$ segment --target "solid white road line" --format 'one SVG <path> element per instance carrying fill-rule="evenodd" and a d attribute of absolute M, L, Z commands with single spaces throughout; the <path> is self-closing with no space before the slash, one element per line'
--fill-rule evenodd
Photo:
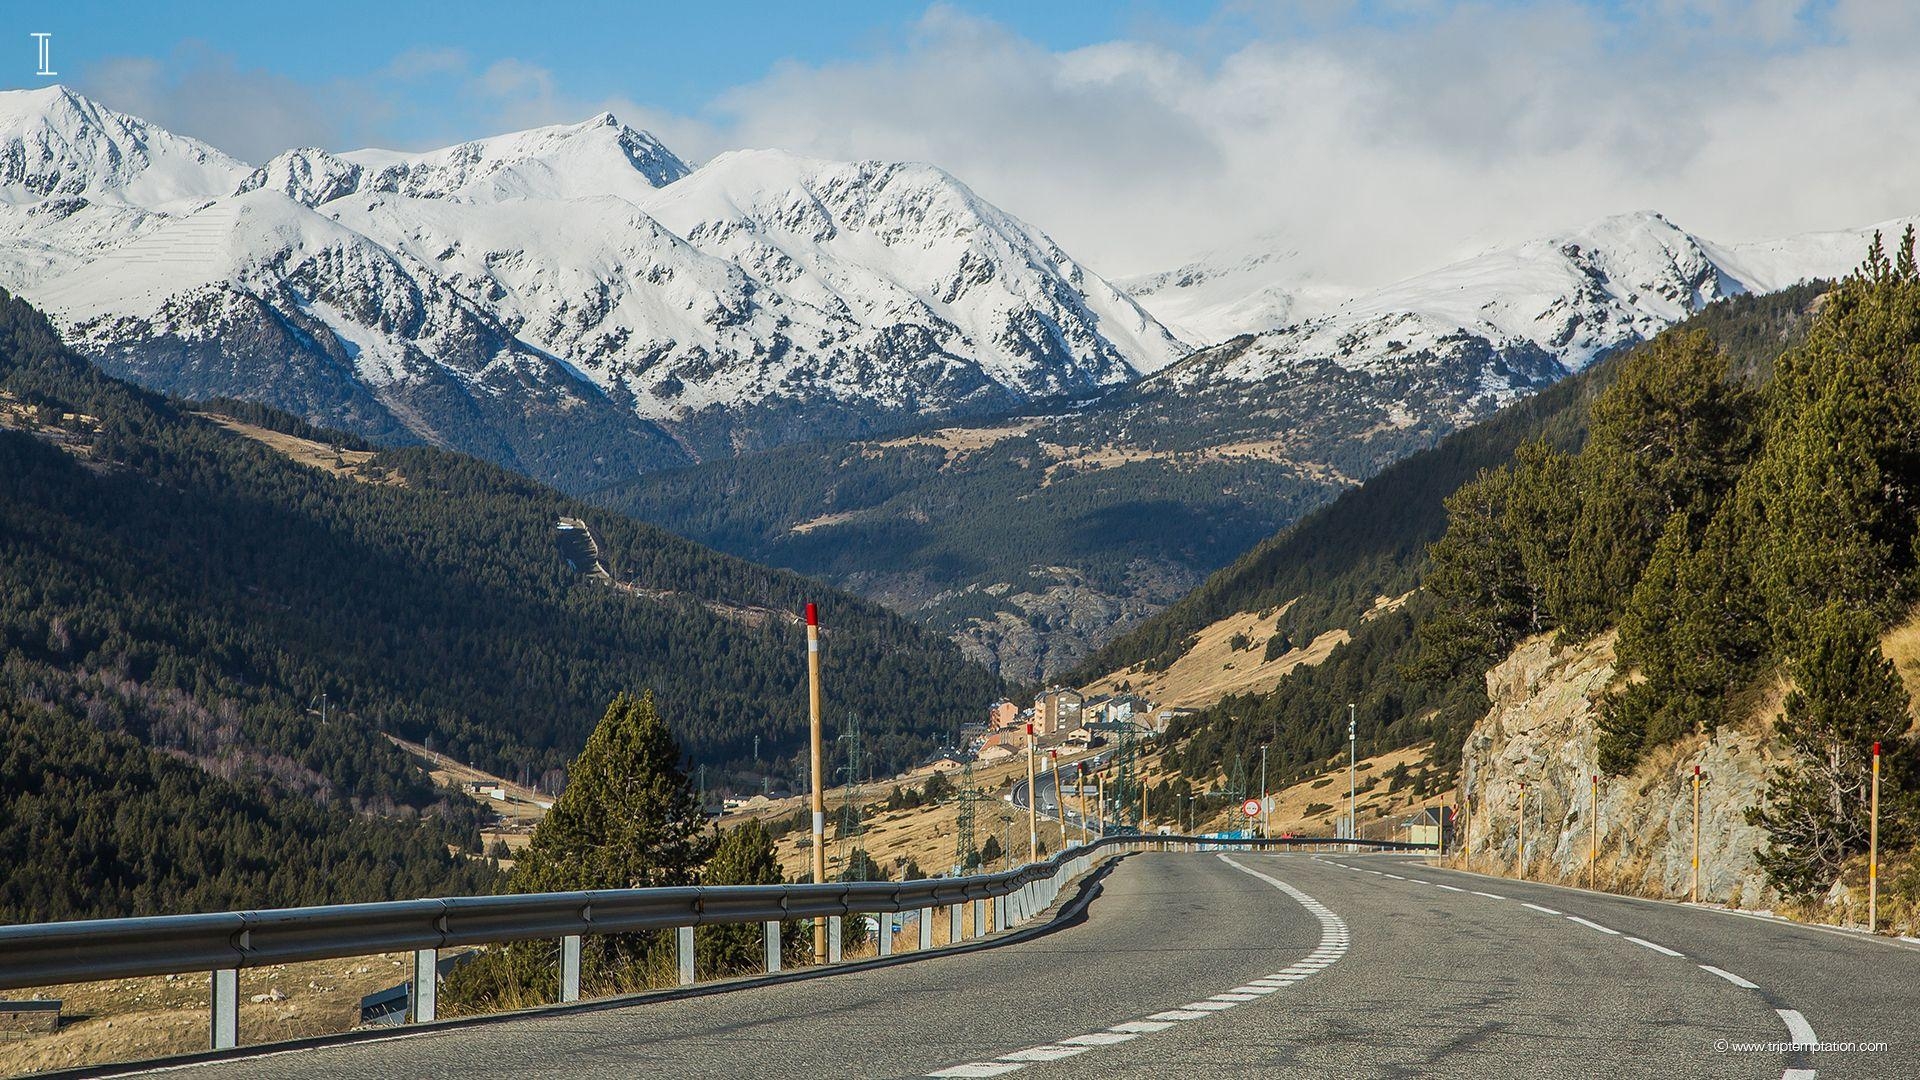
<path fill-rule="evenodd" d="M 1010 1073 L 1032 1063 L 1055 1061 L 1084 1053 L 1095 1047 L 1113 1045 L 1211 1016 L 1251 1001 L 1257 1001 L 1336 962 L 1347 950 L 1351 939 L 1345 923 L 1326 906 L 1283 881 L 1240 864 L 1222 855 L 1221 860 L 1234 868 L 1272 884 L 1302 905 L 1321 924 L 1322 938 L 1319 947 L 1288 970 L 1176 1008 L 1156 1013 L 1143 1019 L 1121 1022 L 1101 1031 L 1066 1037 L 1054 1042 L 997 1055 L 994 1059 L 964 1063 L 926 1074 L 930 1077 L 947 1078 L 993 1077 Z"/>
<path fill-rule="evenodd" d="M 1654 951 L 1673 957 L 1684 957 L 1682 953 L 1662 945 L 1637 937 L 1627 936 L 1627 940 Z"/>
<path fill-rule="evenodd" d="M 1759 990 L 1758 985 L 1740 976 L 1712 965 L 1700 964 L 1699 967 L 1703 970 L 1719 977 L 1737 986 L 1751 990 Z"/>

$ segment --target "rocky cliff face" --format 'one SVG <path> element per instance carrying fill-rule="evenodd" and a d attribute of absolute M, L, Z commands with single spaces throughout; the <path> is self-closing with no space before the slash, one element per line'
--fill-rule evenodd
<path fill-rule="evenodd" d="M 1595 765 L 1599 703 L 1618 676 L 1612 633 L 1576 647 L 1558 647 L 1548 636 L 1529 640 L 1486 675 L 1491 710 L 1474 728 L 1463 751 L 1462 775 L 1471 813 L 1466 826 L 1468 865 L 1511 875 L 1519 866 L 1520 791 L 1525 788 L 1525 863 L 1529 877 L 1585 883 L 1591 834 L 1590 777 L 1601 775 L 1598 806 L 1600 841 L 1596 878 L 1601 887 L 1634 894 L 1682 898 L 1689 890 L 1693 767 L 1699 764 L 1706 779 L 1701 798 L 1701 900 L 1750 907 L 1767 905 L 1776 900 L 1755 865 L 1755 851 L 1764 843 L 1763 831 L 1746 823 L 1745 810 L 1759 800 L 1776 757 L 1767 735 L 1773 708 L 1759 709 L 1756 718 L 1729 720 L 1713 738 L 1695 738 L 1653 751 L 1630 776 L 1605 777 Z"/>

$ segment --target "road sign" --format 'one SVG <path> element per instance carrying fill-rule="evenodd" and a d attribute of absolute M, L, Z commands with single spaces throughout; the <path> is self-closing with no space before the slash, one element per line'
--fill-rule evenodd
<path fill-rule="evenodd" d="M 1261 804 L 1259 800 L 1255 799 L 1249 799 L 1243 804 L 1242 809 L 1245 815 L 1250 818 L 1259 817 L 1261 810 Z"/>

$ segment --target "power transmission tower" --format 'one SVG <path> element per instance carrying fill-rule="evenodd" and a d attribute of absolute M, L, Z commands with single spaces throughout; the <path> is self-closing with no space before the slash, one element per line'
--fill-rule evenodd
<path fill-rule="evenodd" d="M 1122 722 L 1115 733 L 1113 756 L 1114 780 L 1112 785 L 1113 823 L 1123 830 L 1129 825 L 1142 826 L 1139 802 L 1141 784 L 1137 743 L 1134 726 L 1129 722 Z"/>
<path fill-rule="evenodd" d="M 1225 794 L 1235 802 L 1247 798 L 1248 780 L 1243 756 L 1236 753 L 1231 771 L 1228 778 L 1228 787 Z"/>
<path fill-rule="evenodd" d="M 837 740 L 842 744 L 845 780 L 844 794 L 837 836 L 837 850 L 846 880 L 866 881 L 866 859 L 854 860 L 852 840 L 862 831 L 861 812 L 863 797 L 862 783 L 864 762 L 859 720 L 856 714 L 850 714 Z"/>
<path fill-rule="evenodd" d="M 967 872 L 978 857 L 978 850 L 975 844 L 976 806 L 983 793 L 974 785 L 973 766 L 970 760 L 963 767 L 961 783 L 956 794 L 959 809 L 956 822 L 955 875 L 961 875 Z"/>

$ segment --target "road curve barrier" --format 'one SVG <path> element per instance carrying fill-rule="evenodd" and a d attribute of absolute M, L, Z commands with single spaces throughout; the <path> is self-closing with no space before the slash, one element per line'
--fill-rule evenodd
<path fill-rule="evenodd" d="M 891 955 L 893 914 L 919 912 L 921 949 L 931 948 L 935 911 L 974 903 L 973 936 L 1013 929 L 1045 913 L 1066 886 L 1107 856 L 1127 851 L 1300 849 L 1424 851 L 1433 846 L 1392 841 L 1321 838 L 1247 839 L 1133 834 L 1109 836 L 1067 849 L 1051 859 L 990 874 L 893 882 L 674 887 L 440 898 L 280 909 L 0 926 L 0 990 L 112 979 L 211 972 L 210 1046 L 217 1050 L 237 1046 L 238 1008 L 238 969 L 407 951 L 414 953 L 409 1020 L 433 1021 L 439 954 L 442 950 L 541 939 L 560 941 L 560 1002 L 579 1000 L 580 939 L 587 935 L 675 929 L 681 984 L 693 984 L 693 927 L 721 924 L 762 924 L 767 971 L 780 969 L 780 928 L 783 920 L 828 919 L 831 959 L 838 959 L 842 919 L 868 915 L 885 915 L 879 955 Z M 949 912 L 954 944 L 967 937 L 967 923 L 957 910 Z M 992 930 L 988 932 L 980 902 L 993 900 Z"/>

